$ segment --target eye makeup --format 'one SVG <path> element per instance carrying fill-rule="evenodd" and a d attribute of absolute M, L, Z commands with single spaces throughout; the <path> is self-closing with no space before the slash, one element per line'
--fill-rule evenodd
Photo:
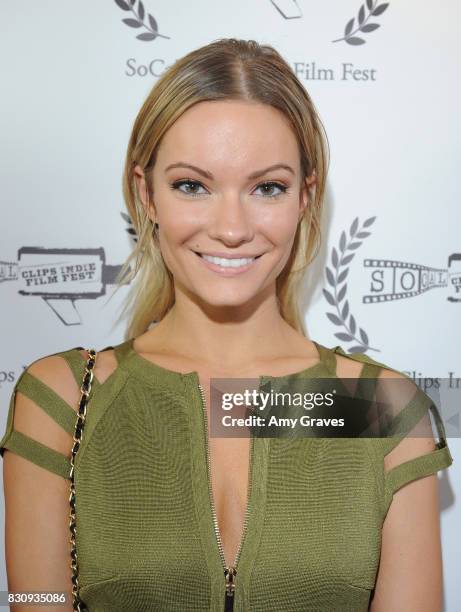
<path fill-rule="evenodd" d="M 184 191 L 179 188 L 185 185 L 203 187 L 202 183 L 194 179 L 180 179 L 169 184 L 171 189 L 174 191 L 178 191 L 188 196 L 197 197 L 204 195 L 203 193 L 197 193 Z M 288 192 L 288 187 L 282 183 L 275 181 L 265 181 L 257 185 L 255 189 L 266 188 L 275 189 L 279 189 L 280 193 L 262 195 L 263 198 L 273 199 Z"/>

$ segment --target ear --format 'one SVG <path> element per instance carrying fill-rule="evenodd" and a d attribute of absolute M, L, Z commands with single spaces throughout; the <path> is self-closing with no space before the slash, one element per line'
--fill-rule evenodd
<path fill-rule="evenodd" d="M 148 189 L 145 175 L 143 170 L 140 165 L 136 165 L 134 169 L 134 177 L 136 182 L 137 190 L 147 216 L 154 222 L 156 214 L 154 205 L 153 201 L 150 201 Z"/>
<path fill-rule="evenodd" d="M 309 177 L 305 177 L 303 181 L 300 193 L 299 209 L 298 222 L 301 220 L 310 202 L 310 193 L 312 185 L 316 183 L 315 170 Z"/>

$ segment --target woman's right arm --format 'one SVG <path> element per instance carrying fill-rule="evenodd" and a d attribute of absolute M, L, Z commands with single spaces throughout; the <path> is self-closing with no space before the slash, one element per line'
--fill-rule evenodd
<path fill-rule="evenodd" d="M 21 606 L 10 605 L 12 612 L 26 612 L 30 610 L 71 612 L 72 608 L 70 555 L 69 502 L 70 480 L 35 462 L 33 443 L 32 450 L 21 454 L 7 448 L 3 450 L 3 472 L 5 507 L 5 556 L 9 592 L 17 593 L 52 592 L 66 593 L 67 603 L 59 605 Z M 20 385 L 12 398 L 13 429 L 45 446 L 44 453 L 50 448 L 70 461 L 73 436 L 39 406 L 40 402 L 31 400 L 34 395 L 29 377 L 29 389 L 22 393 Z M 65 360 L 58 356 L 53 355 L 42 358 L 30 365 L 26 371 L 39 381 L 48 387 L 76 412 L 80 397 L 79 388 Z M 70 424 L 72 414 L 68 413 L 67 420 Z"/>

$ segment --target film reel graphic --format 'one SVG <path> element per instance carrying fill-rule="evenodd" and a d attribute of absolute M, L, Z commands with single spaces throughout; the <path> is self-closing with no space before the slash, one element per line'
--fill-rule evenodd
<path fill-rule="evenodd" d="M 461 302 L 461 253 L 453 253 L 449 255 L 447 268 L 437 268 L 421 264 L 390 259 L 365 258 L 362 263 L 369 275 L 365 282 L 368 288 L 367 293 L 361 297 L 364 304 L 372 304 L 381 303 L 414 297 L 422 294 L 431 289 L 442 288 L 448 289 L 447 302 Z M 327 285 L 322 289 L 325 299 L 336 311 L 325 313 L 328 319 L 343 330 L 334 333 L 335 337 L 344 342 L 354 343 L 348 349 L 350 353 L 364 353 L 370 350 L 380 350 L 370 346 L 369 336 L 364 328 L 360 326 L 351 310 L 348 298 L 348 276 L 351 262 L 366 239 L 371 235 L 369 229 L 376 220 L 375 216 L 366 219 L 360 226 L 358 217 L 356 217 L 347 231 L 343 230 L 340 235 L 339 243 L 331 249 L 330 265 L 325 268 Z"/>

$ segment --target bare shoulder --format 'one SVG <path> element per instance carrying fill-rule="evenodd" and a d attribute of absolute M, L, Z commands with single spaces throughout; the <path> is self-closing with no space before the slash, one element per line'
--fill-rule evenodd
<path fill-rule="evenodd" d="M 379 377 L 383 379 L 394 379 L 411 380 L 408 376 L 401 372 L 388 366 L 382 368 L 380 372 Z M 414 385 L 414 383 L 412 380 L 412 384 Z"/>
<path fill-rule="evenodd" d="M 435 450 L 435 440 L 432 434 L 432 428 L 428 412 L 419 422 L 417 426 L 418 433 L 411 435 L 411 432 L 400 441 L 384 458 L 384 469 L 388 470 L 402 463 Z M 379 375 L 379 379 L 383 381 L 383 386 L 386 385 L 384 394 L 386 398 L 391 398 L 396 410 L 400 412 L 414 398 L 416 394 L 421 393 L 420 389 L 412 379 L 403 373 L 392 369 L 382 369 Z M 385 385 L 388 380 L 389 384 Z"/>
<path fill-rule="evenodd" d="M 64 352 L 45 356 L 33 362 L 27 369 L 27 371 L 48 386 L 70 405 L 75 407 L 78 411 L 78 402 L 80 398 L 80 386 L 77 382 L 68 364 L 62 355 L 65 351 Z M 102 384 L 117 367 L 117 360 L 114 349 L 102 351 L 97 351 L 96 362 L 94 368 L 94 375 L 98 382 Z M 83 375 L 86 360 L 88 359 L 88 352 L 84 349 L 74 349 L 81 355 L 82 375 Z"/>
<path fill-rule="evenodd" d="M 44 410 L 43 403 L 46 397 L 42 393 L 43 386 L 54 393 L 69 407 L 77 413 L 80 396 L 80 391 L 74 376 L 65 359 L 58 354 L 43 356 L 26 367 L 26 372 L 39 381 L 40 386 L 32 386 L 27 394 L 20 391 L 22 386 L 18 387 L 15 399 L 14 420 L 14 429 L 52 449 L 67 455 L 72 441 L 72 436 L 66 431 Z M 63 411 L 66 406 L 62 406 Z"/>
<path fill-rule="evenodd" d="M 363 353 L 346 354 L 340 347 L 336 347 L 335 355 L 337 362 L 337 373 L 340 378 L 352 378 L 359 377 L 363 366 L 366 362 L 375 365 L 379 368 L 377 377 L 379 381 L 377 388 L 377 399 L 386 403 L 391 402 L 396 411 L 403 409 L 419 391 L 415 382 L 406 374 L 387 364 L 378 361 Z M 410 436 L 404 437 L 384 458 L 384 468 L 388 470 L 404 462 L 431 451 L 435 449 L 435 441 L 431 433 L 429 417 L 425 417 L 426 421 L 425 427 L 429 434 L 426 438 L 420 435 L 414 437 Z"/>
<path fill-rule="evenodd" d="M 24 380 L 25 386 L 21 381 L 17 386 L 14 401 L 14 429 L 19 432 L 49 448 L 67 456 L 72 445 L 73 435 L 62 426 L 62 420 L 55 418 L 59 411 L 65 413 L 71 409 L 77 414 L 81 397 L 81 383 L 88 354 L 85 349 L 69 349 L 69 350 L 43 356 L 34 361 L 26 368 L 26 372 L 35 380 Z M 103 383 L 118 364 L 113 349 L 102 352 L 98 352 L 94 372 L 95 377 L 99 383 Z M 73 371 L 66 357 L 70 351 L 75 351 L 73 358 L 77 358 L 77 372 Z M 51 402 L 55 404 L 53 408 L 54 418 L 51 414 L 44 402 Z M 7 463 L 11 464 L 11 458 L 7 458 Z"/>
<path fill-rule="evenodd" d="M 80 384 L 77 383 L 75 376 L 66 360 L 62 355 L 68 351 L 63 351 L 58 353 L 44 356 L 34 361 L 26 368 L 27 372 L 51 389 L 77 411 L 80 397 Z M 113 350 L 107 350 L 105 351 L 98 351 L 94 371 L 95 376 L 100 383 L 104 382 L 109 375 L 114 371 L 117 366 L 117 360 Z M 85 363 L 88 357 L 88 352 L 84 349 L 73 349 L 81 355 L 82 376 L 84 371 Z"/>
<path fill-rule="evenodd" d="M 57 354 L 49 355 L 42 357 L 30 364 L 27 369 L 28 373 L 30 374 L 53 391 L 69 405 L 77 411 L 80 394 L 79 387 L 73 373 L 65 359 L 58 352 Z"/>

